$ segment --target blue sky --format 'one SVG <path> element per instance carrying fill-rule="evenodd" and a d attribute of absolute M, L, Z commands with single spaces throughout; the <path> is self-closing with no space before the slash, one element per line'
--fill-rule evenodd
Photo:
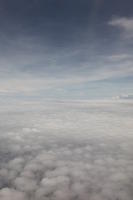
<path fill-rule="evenodd" d="M 25 0 L 21 1 L 13 0 L 1 0 L 0 3 L 0 88 L 0 96 L 3 98 L 29 98 L 76 99 L 101 99 L 110 98 L 124 94 L 133 94 L 133 60 L 132 56 L 133 50 L 133 2 L 130 0 L 113 1 L 105 0 L 57 0 Z"/>

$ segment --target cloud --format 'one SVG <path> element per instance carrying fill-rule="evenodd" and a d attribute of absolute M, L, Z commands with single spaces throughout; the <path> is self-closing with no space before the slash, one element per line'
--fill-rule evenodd
<path fill-rule="evenodd" d="M 24 193 L 17 191 L 13 189 L 8 188 L 4 188 L 0 190 L 0 199 L 3 200 L 12 200 L 10 199 L 19 200 L 17 199 L 22 200 L 27 200 L 27 199 Z"/>
<path fill-rule="evenodd" d="M 121 53 L 117 54 L 113 54 L 106 57 L 106 58 L 108 61 L 117 62 L 128 60 L 130 59 L 131 61 L 132 57 L 130 54 L 128 54 L 124 53 L 126 54 L 123 53 L 119 54 Z"/>
<path fill-rule="evenodd" d="M 133 38 L 133 18 L 122 17 L 118 17 L 113 19 L 109 22 L 109 25 L 119 28 L 123 31 L 122 33 L 124 37 L 129 39 Z"/>
<path fill-rule="evenodd" d="M 76 199 L 81 200 L 112 200 L 116 199 L 125 200 L 132 200 L 132 181 L 133 175 L 132 165 L 133 165 L 131 152 L 133 143 L 132 132 L 133 125 L 132 122 L 132 115 L 133 113 L 132 104 L 110 101 L 93 102 L 75 101 L 63 102 L 47 102 L 43 104 L 37 105 L 37 112 L 35 107 L 30 110 L 29 105 L 24 105 L 24 110 L 19 107 L 11 111 L 3 111 L 3 116 L 0 120 L 0 125 L 5 124 L 4 128 L 1 129 L 0 136 L 0 200 L 8 200 L 12 199 L 17 200 L 51 200 L 72 200 Z"/>
<path fill-rule="evenodd" d="M 46 96 L 50 97 L 51 94 L 56 97 L 57 96 L 64 93 L 66 86 L 69 90 L 71 89 L 71 85 L 76 86 L 90 82 L 95 82 L 104 80 L 108 80 L 114 78 L 118 78 L 127 76 L 131 76 L 133 73 L 133 61 L 131 56 L 127 54 L 123 54 L 113 55 L 113 54 L 109 56 L 102 56 L 96 59 L 99 59 L 99 64 L 95 66 L 93 70 L 93 67 L 94 63 L 93 63 L 90 69 L 90 64 L 89 62 L 83 63 L 83 65 L 78 69 L 74 68 L 68 69 L 68 72 L 66 72 L 62 68 L 62 72 L 59 72 L 58 77 L 54 76 L 54 74 L 49 75 L 45 77 L 45 68 L 42 76 L 38 75 L 34 73 L 34 75 L 18 73 L 18 77 L 9 76 L 8 79 L 1 79 L 0 83 L 0 95 L 3 96 L 14 96 L 18 95 L 23 96 L 27 96 L 31 97 L 35 95 L 42 95 L 42 92 Z"/>
<path fill-rule="evenodd" d="M 121 94 L 123 95 L 119 95 L 115 97 L 112 98 L 115 99 L 120 100 L 118 99 L 123 100 L 133 100 L 133 94 Z"/>
<path fill-rule="evenodd" d="M 71 90 L 71 86 L 77 86 L 81 84 L 92 83 L 103 80 L 110 80 L 108 79 L 123 77 L 132 75 L 133 71 L 132 65 L 133 63 L 132 56 L 126 51 L 123 53 L 119 53 L 114 51 L 103 55 L 100 50 L 96 49 L 94 53 L 92 53 L 92 49 L 89 47 L 85 47 L 81 45 L 75 47 L 71 46 L 67 48 L 60 49 L 47 44 L 43 46 L 41 42 L 38 37 L 31 37 L 25 36 L 12 40 L 14 41 L 7 41 L 8 45 L 8 51 L 1 53 L 0 58 L 0 95 L 3 96 L 29 96 L 29 97 L 43 94 L 50 97 L 50 95 L 56 96 L 65 95 L 65 88 L 68 88 L 69 92 Z M 72 94 L 68 94 L 65 96 L 69 96 Z"/>

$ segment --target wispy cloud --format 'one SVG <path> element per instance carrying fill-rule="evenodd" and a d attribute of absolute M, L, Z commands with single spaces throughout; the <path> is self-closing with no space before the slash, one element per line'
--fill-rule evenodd
<path fill-rule="evenodd" d="M 122 17 L 118 17 L 113 19 L 109 22 L 109 25 L 116 27 L 116 28 L 120 28 L 122 32 L 123 37 L 128 39 L 133 38 L 133 18 Z"/>
<path fill-rule="evenodd" d="M 81 48 L 77 49 L 73 47 L 65 48 L 61 50 L 57 48 L 55 53 L 51 46 L 43 46 L 36 38 L 32 38 L 24 37 L 26 38 L 21 38 L 17 40 L 15 47 L 13 45 L 15 41 L 10 42 L 10 40 L 8 41 L 9 47 L 8 51 L 6 53 L 2 53 L 0 57 L 0 94 L 11 94 L 21 93 L 29 95 L 34 94 L 38 94 L 42 91 L 59 90 L 63 90 L 66 86 L 71 89 L 71 85 L 75 85 L 84 84 L 90 82 L 95 82 L 103 80 L 109 80 L 113 78 L 118 78 L 127 76 L 131 76 L 133 73 L 133 61 L 132 56 L 128 52 L 122 53 L 118 52 L 115 54 L 112 52 L 105 55 L 101 55 L 97 51 L 95 55 L 91 55 L 91 51 L 88 47 L 84 49 L 81 44 Z M 89 56 L 84 56 L 84 54 Z"/>
<path fill-rule="evenodd" d="M 119 95 L 115 97 L 113 97 L 113 99 L 120 100 L 133 100 L 133 94 L 123 94 Z"/>

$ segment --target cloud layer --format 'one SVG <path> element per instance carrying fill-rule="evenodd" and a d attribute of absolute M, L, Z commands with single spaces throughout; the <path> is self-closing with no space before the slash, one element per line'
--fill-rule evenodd
<path fill-rule="evenodd" d="M 132 126 L 133 109 L 131 102 L 123 102 L 119 103 L 109 102 L 63 102 L 57 103 L 46 103 L 42 105 L 34 105 L 28 112 L 16 107 L 15 111 L 6 112 L 2 110 L 3 116 L 0 121 L 1 128 L 0 139 L 0 199 L 3 200 L 53 200 L 112 200 L 116 199 L 123 200 L 131 200 L 133 195 L 132 190 L 133 186 L 132 182 L 133 174 L 132 164 L 133 166 L 132 149 L 133 141 L 132 132 L 133 124 Z"/>

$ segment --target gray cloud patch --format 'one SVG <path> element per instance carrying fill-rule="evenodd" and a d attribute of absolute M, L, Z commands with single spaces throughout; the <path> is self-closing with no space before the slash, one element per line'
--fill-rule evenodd
<path fill-rule="evenodd" d="M 0 199 L 3 200 L 52 200 L 107 200 L 131 200 L 133 195 L 132 191 L 133 185 L 132 181 L 133 177 L 133 164 L 132 147 L 133 143 L 132 130 L 133 127 L 132 122 L 133 111 L 131 102 L 119 103 L 108 102 L 94 103 L 70 102 L 68 103 L 48 103 L 39 107 L 37 113 L 35 107 L 28 113 L 17 108 L 15 112 L 8 113 L 4 110 L 3 117 L 0 121 L 1 130 L 0 137 Z"/>

